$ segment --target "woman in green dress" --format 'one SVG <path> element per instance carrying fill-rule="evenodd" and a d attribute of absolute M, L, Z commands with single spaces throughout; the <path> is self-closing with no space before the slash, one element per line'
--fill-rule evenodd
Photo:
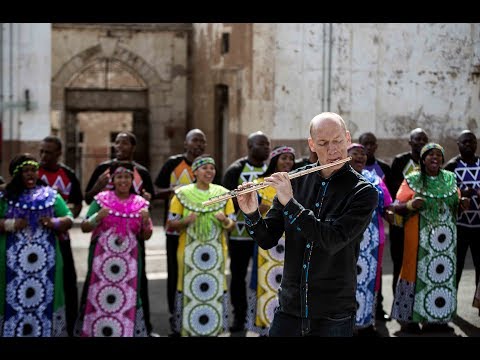
<path fill-rule="evenodd" d="M 226 331 L 228 327 L 229 304 L 225 266 L 227 258 L 227 249 L 226 232 L 232 230 L 235 224 L 234 208 L 232 199 L 225 200 L 205 207 L 201 203 L 213 197 L 227 193 L 228 189 L 212 183 L 216 173 L 215 161 L 210 155 L 203 155 L 196 158 L 192 164 L 192 169 L 195 176 L 195 182 L 177 189 L 170 203 L 167 225 L 180 231 L 179 246 L 177 251 L 178 267 L 178 274 L 177 291 L 175 300 L 174 321 L 175 331 L 184 336 L 217 336 Z"/>
<path fill-rule="evenodd" d="M 416 333 L 420 331 L 419 323 L 423 325 L 422 331 L 452 331 L 448 324 L 456 313 L 457 295 L 455 276 L 456 262 L 456 223 L 460 194 L 454 173 L 442 169 L 444 158 L 444 150 L 439 144 L 429 143 L 422 148 L 420 156 L 421 169 L 406 176 L 397 193 L 394 208 L 395 212 L 406 215 L 403 262 L 393 302 L 392 317 L 398 320 L 405 332 Z M 462 207 L 467 205 L 462 197 Z"/>

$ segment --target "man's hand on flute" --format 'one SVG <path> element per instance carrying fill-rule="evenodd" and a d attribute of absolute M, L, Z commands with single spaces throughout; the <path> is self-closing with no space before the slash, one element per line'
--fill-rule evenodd
<path fill-rule="evenodd" d="M 257 191 L 252 191 L 236 196 L 240 208 L 244 213 L 249 214 L 255 212 L 258 208 L 258 196 Z M 238 191 L 246 189 L 256 185 L 252 182 L 244 182 L 236 188 Z"/>
<path fill-rule="evenodd" d="M 280 203 L 285 206 L 293 197 L 293 192 L 288 172 L 277 172 L 268 177 L 264 178 L 264 182 L 275 188 L 277 192 L 277 196 Z"/>

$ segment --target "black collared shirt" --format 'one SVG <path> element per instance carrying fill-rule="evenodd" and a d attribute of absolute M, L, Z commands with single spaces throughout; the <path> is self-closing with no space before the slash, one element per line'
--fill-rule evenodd
<path fill-rule="evenodd" d="M 376 189 L 347 163 L 327 179 L 322 177 L 318 171 L 291 180 L 294 197 L 284 206 L 275 198 L 264 220 L 258 212 L 245 216 L 248 232 L 261 248 L 268 249 L 276 245 L 283 232 L 285 232 L 285 260 L 283 276 L 279 292 L 280 307 L 282 311 L 295 316 L 310 318 L 320 318 L 357 311 L 355 294 L 357 277 L 357 261 L 359 253 L 359 246 L 366 228 L 371 220 L 372 214 L 378 203 L 378 194 Z M 300 171 L 317 165 L 313 164 L 297 170 Z"/>

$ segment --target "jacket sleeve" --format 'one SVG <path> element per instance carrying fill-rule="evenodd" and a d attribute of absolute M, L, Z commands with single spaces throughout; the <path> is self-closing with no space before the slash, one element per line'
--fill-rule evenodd
<path fill-rule="evenodd" d="M 259 211 L 249 214 L 245 214 L 245 223 L 249 234 L 258 244 L 261 248 L 267 250 L 272 248 L 277 245 L 279 240 L 284 232 L 284 223 L 283 206 L 278 200 L 276 196 L 275 197 L 272 206 L 263 219 Z"/>
<path fill-rule="evenodd" d="M 71 203 L 76 205 L 79 204 L 81 205 L 83 201 L 83 195 L 81 189 L 80 183 L 77 177 L 73 171 L 70 168 L 65 166 L 64 168 L 71 183 L 71 189 L 70 193 L 68 197 L 68 203 Z"/>
<path fill-rule="evenodd" d="M 372 185 L 368 184 L 355 189 L 351 199 L 346 207 L 344 212 L 335 217 L 327 218 L 323 221 L 315 216 L 311 210 L 306 209 L 293 198 L 286 205 L 284 209 L 284 214 L 289 220 L 285 221 L 286 231 L 291 230 L 301 233 L 307 240 L 312 242 L 314 246 L 319 248 L 330 254 L 334 254 L 341 250 L 350 243 L 362 235 L 372 218 L 372 214 L 378 204 L 378 192 Z"/>

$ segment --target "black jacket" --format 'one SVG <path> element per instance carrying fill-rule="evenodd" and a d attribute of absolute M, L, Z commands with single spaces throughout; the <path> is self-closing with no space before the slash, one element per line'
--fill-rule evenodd
<path fill-rule="evenodd" d="M 284 231 L 286 240 L 284 271 L 279 293 L 280 309 L 284 312 L 298 317 L 321 318 L 336 314 L 353 313 L 357 310 L 355 294 L 357 277 L 357 261 L 359 253 L 359 246 L 366 228 L 371 220 L 372 214 L 378 203 L 378 194 L 376 189 L 365 179 L 351 168 L 350 164 L 346 164 L 327 179 L 323 178 L 318 171 L 291 180 L 294 197 L 284 208 L 275 196 L 272 207 L 263 220 L 258 212 L 246 216 L 246 222 L 249 233 L 262 249 L 273 248 Z M 298 170 L 309 168 L 317 165 L 312 164 Z"/>

